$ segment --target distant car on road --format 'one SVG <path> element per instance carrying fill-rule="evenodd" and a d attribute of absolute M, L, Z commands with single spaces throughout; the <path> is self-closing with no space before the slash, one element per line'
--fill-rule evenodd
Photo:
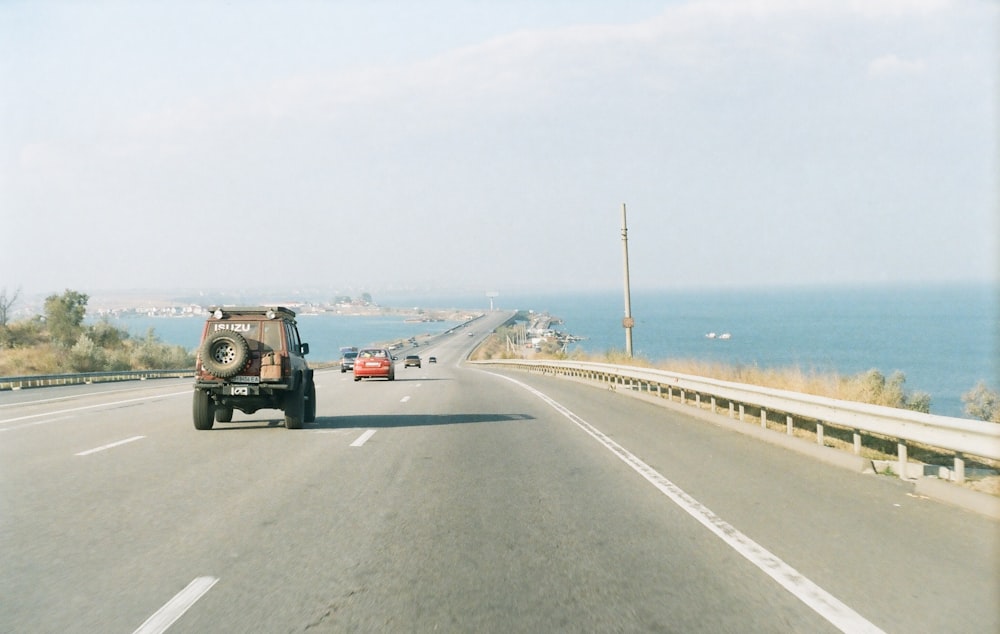
<path fill-rule="evenodd" d="M 407 355 L 404 359 L 404 369 L 408 367 L 414 366 L 419 368 L 423 366 L 421 366 L 421 358 L 417 355 Z"/>
<path fill-rule="evenodd" d="M 431 356 L 428 358 L 428 362 L 431 363 L 435 363 L 436 365 L 437 361 L 436 356 Z"/>
<path fill-rule="evenodd" d="M 359 351 L 353 367 L 354 380 L 359 381 L 363 378 L 385 378 L 390 381 L 394 380 L 394 358 L 387 348 L 367 348 Z"/>
<path fill-rule="evenodd" d="M 344 352 L 340 362 L 341 366 L 341 372 L 345 373 L 349 370 L 353 370 L 356 359 L 358 355 L 358 351 L 348 351 Z"/>

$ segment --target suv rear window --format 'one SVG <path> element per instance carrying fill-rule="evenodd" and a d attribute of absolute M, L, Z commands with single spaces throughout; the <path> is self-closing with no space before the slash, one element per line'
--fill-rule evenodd
<path fill-rule="evenodd" d="M 243 336 L 247 341 L 250 349 L 264 353 L 281 350 L 281 336 L 282 322 L 278 320 L 264 321 L 234 322 L 216 322 L 211 325 L 210 331 L 223 330 L 232 330 Z"/>

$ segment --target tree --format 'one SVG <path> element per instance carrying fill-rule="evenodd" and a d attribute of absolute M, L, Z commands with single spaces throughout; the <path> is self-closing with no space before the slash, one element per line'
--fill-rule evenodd
<path fill-rule="evenodd" d="M 50 334 L 56 343 L 65 347 L 70 347 L 75 343 L 82 332 L 82 325 L 86 312 L 86 305 L 89 299 L 88 295 L 67 289 L 61 296 L 53 295 L 46 298 L 44 306 L 47 327 Z"/>
<path fill-rule="evenodd" d="M 6 327 L 8 323 L 10 310 L 18 299 L 21 289 L 16 290 L 12 295 L 8 297 L 7 291 L 6 287 L 0 290 L 0 327 Z"/>

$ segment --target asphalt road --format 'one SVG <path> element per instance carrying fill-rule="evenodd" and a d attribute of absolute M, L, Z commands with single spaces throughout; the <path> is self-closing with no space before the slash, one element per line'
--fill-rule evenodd
<path fill-rule="evenodd" d="M 418 349 L 425 362 L 420 369 L 397 366 L 396 381 L 355 381 L 337 369 L 317 372 L 318 419 L 301 432 L 283 429 L 280 412 L 268 409 L 201 433 L 192 428 L 190 379 L 0 392 L 0 632 L 503 632 L 649 632 L 1000 631 L 997 522 L 909 494 L 910 487 L 891 478 L 855 475 L 621 394 L 557 378 L 479 368 L 460 362 L 475 340 L 462 330 Z M 486 322 L 466 329 L 487 332 Z"/>

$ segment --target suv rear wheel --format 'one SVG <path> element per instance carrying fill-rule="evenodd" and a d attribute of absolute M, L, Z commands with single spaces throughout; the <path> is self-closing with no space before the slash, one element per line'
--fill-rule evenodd
<path fill-rule="evenodd" d="M 193 415 L 194 427 L 199 430 L 211 430 L 215 421 L 215 409 L 211 398 L 207 392 L 203 390 L 196 389 L 194 392 L 193 405 Z"/>
<path fill-rule="evenodd" d="M 295 390 L 289 393 L 286 398 L 284 410 L 284 419 L 286 428 L 291 429 L 301 429 L 305 416 L 306 397 L 305 383 L 304 379 L 300 379 Z"/>
<path fill-rule="evenodd" d="M 309 381 L 304 408 L 304 421 L 308 423 L 315 422 L 316 416 L 316 406 L 317 408 L 315 386 L 313 382 Z"/>

